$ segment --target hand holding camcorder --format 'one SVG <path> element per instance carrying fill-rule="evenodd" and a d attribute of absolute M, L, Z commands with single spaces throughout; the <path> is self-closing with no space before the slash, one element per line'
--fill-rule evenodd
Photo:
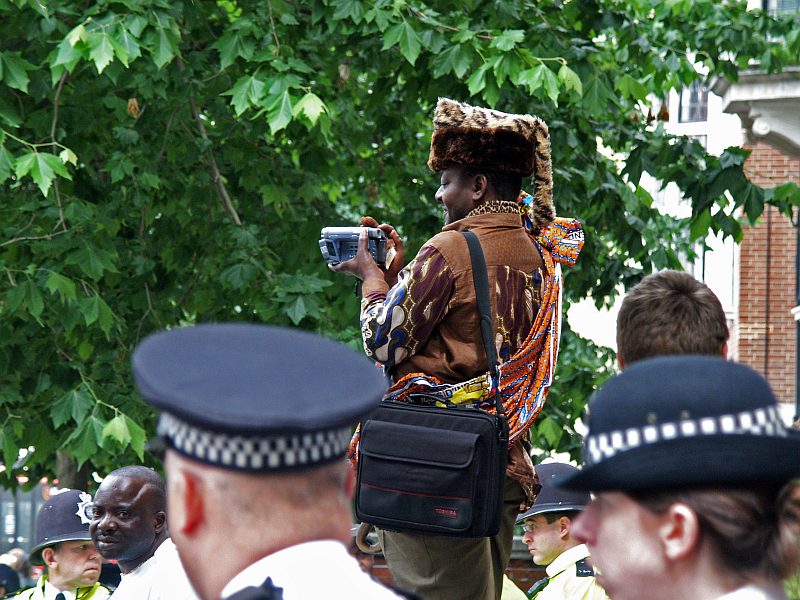
<path fill-rule="evenodd" d="M 354 258 L 358 250 L 359 242 L 359 236 L 363 227 L 327 227 L 322 229 L 319 244 L 322 255 L 329 265 L 333 266 Z M 369 251 L 373 259 L 381 269 L 386 269 L 387 247 L 387 236 L 379 227 L 367 227 L 367 238 Z"/>

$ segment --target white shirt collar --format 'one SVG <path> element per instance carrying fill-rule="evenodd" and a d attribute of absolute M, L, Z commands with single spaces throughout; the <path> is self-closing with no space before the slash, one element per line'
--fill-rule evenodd
<path fill-rule="evenodd" d="M 44 585 L 44 600 L 55 600 L 57 594 L 62 593 L 66 600 L 75 600 L 75 590 L 59 590 L 47 580 L 45 580 Z"/>
<path fill-rule="evenodd" d="M 547 574 L 550 578 L 554 577 L 575 563 L 582 559 L 587 558 L 590 554 L 588 548 L 584 543 L 580 545 L 567 549 L 552 561 L 545 569 Z"/>

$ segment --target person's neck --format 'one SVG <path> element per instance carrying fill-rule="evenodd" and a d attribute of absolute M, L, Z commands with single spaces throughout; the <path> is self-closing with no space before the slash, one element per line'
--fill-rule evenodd
<path fill-rule="evenodd" d="M 63 580 L 56 574 L 48 573 L 44 584 L 53 588 L 58 592 L 68 591 L 75 588 L 69 584 L 69 583 Z"/>
<path fill-rule="evenodd" d="M 130 573 L 143 564 L 152 557 L 163 542 L 169 537 L 167 531 L 163 531 L 156 536 L 147 551 L 138 557 L 129 561 L 118 561 L 118 565 L 122 574 L 125 575 Z"/>
<path fill-rule="evenodd" d="M 699 556 L 671 564 L 665 573 L 665 580 L 669 582 L 665 584 L 664 589 L 666 593 L 662 598 L 707 598 L 711 599 L 720 597 L 737 589 L 746 583 L 738 574 L 732 573 L 703 553 Z"/>
<path fill-rule="evenodd" d="M 350 538 L 350 528 L 346 524 L 351 517 L 349 511 L 341 514 L 339 519 L 333 517 L 322 522 L 309 519 L 287 519 L 279 526 L 277 522 L 274 528 L 262 527 L 266 531 L 271 530 L 272 535 L 259 537 L 257 541 L 245 532 L 240 535 L 229 535 L 222 539 L 215 539 L 209 546 L 208 556 L 215 556 L 214 562 L 205 566 L 206 580 L 205 590 L 198 589 L 201 598 L 219 598 L 224 587 L 236 576 L 250 566 L 266 557 L 286 549 L 300 544 L 322 540 L 337 540 L 346 546 Z M 224 557 L 214 553 L 210 548 L 218 548 L 223 542 L 230 546 Z M 312 529 L 307 526 L 310 521 L 316 523 Z M 197 553 L 201 557 L 206 553 Z"/>

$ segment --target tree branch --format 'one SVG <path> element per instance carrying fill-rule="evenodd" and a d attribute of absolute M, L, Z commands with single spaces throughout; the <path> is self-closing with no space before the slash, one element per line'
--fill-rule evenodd
<path fill-rule="evenodd" d="M 59 80 L 53 102 L 53 116 L 51 124 L 50 136 L 54 153 L 58 148 L 58 144 L 55 137 L 59 114 L 60 96 L 66 79 L 69 72 L 65 70 Z M 61 226 L 63 232 L 67 231 L 67 227 L 59 190 L 58 178 L 56 177 L 53 182 L 56 199 L 59 211 L 60 218 L 54 229 L 54 230 Z"/>
<path fill-rule="evenodd" d="M 208 135 L 203 120 L 200 115 L 194 98 L 190 89 L 189 96 L 190 107 L 194 118 L 197 123 L 200 134 L 203 140 L 208 142 L 208 163 L 211 170 L 212 179 L 220 199 L 224 208 L 236 225 L 242 225 L 241 220 L 232 202 L 217 165 Z M 181 73 L 184 73 L 184 66 L 182 61 L 178 59 L 177 64 Z M 190 86 L 190 82 L 184 77 L 185 84 Z"/>
<path fill-rule="evenodd" d="M 0 242 L 0 247 L 6 246 L 23 241 L 48 240 L 68 232 L 67 228 L 53 233 L 40 236 L 26 236 L 14 238 L 1 243 Z"/>

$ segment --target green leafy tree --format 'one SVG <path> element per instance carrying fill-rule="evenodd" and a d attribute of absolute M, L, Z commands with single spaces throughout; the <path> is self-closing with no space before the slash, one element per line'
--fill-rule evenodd
<path fill-rule="evenodd" d="M 133 346 L 150 331 L 204 321 L 241 320 L 300 326 L 358 345 L 357 300 L 342 279 L 327 272 L 316 244 L 321 226 L 355 223 L 365 213 L 396 224 L 413 252 L 441 226 L 441 214 L 432 198 L 437 179 L 426 168 L 432 110 L 439 95 L 539 115 L 551 125 L 558 212 L 583 219 L 588 236 L 583 258 L 566 277 L 566 301 L 591 296 L 601 306 L 652 269 L 675 267 L 710 230 L 741 238 L 738 206 L 754 221 L 768 201 L 787 211 L 799 201 L 796 186 L 765 190 L 752 186 L 741 172 L 746 153 L 736 148 L 712 158 L 695 142 L 671 137 L 647 117 L 650 99 L 699 78 L 697 63 L 708 73 L 735 78 L 737 69 L 757 59 L 769 73 L 779 70 L 800 54 L 798 22 L 745 11 L 744 1 L 682 0 L 464 1 L 459 7 L 437 0 L 226 0 L 190 2 L 166 0 L 0 0 L 0 429 L 4 485 L 13 486 L 23 470 L 33 481 L 56 474 L 56 455 L 73 459 L 72 467 L 103 472 L 122 463 L 155 461 L 144 445 L 154 430 L 154 416 L 133 390 L 128 364 Z M 610 353 L 566 330 L 557 382 L 532 437 L 538 446 L 580 452 L 574 426 L 590 393 L 613 366 Z M 661 216 L 638 181 L 644 170 L 681 188 L 694 209 L 687 220 Z"/>

